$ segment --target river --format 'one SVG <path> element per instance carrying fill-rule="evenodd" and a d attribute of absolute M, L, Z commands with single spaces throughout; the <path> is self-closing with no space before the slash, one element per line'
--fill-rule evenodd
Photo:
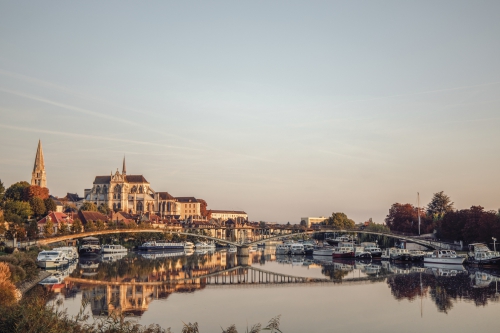
<path fill-rule="evenodd" d="M 57 302 L 71 315 L 76 315 L 84 305 L 91 320 L 99 320 L 111 313 L 123 313 L 127 318 L 145 325 L 155 323 L 180 333 L 184 323 L 198 322 L 201 332 L 219 332 L 234 323 L 239 331 L 243 332 L 253 324 L 261 323 L 264 327 L 271 318 L 280 315 L 280 329 L 284 332 L 458 332 L 497 332 L 500 311 L 498 285 L 499 271 L 485 271 L 463 267 L 425 267 L 421 264 L 399 265 L 383 261 L 333 260 L 329 258 L 276 256 L 272 247 L 251 252 L 248 259 L 242 260 L 233 253 L 223 251 L 190 253 L 140 254 L 133 251 L 122 258 L 112 257 L 95 260 L 83 259 L 57 274 L 56 279 L 45 286 L 54 291 L 50 304 Z"/>

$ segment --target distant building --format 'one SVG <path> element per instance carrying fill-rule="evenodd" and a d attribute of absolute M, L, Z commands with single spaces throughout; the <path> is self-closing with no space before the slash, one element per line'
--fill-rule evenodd
<path fill-rule="evenodd" d="M 46 224 L 50 221 L 53 225 L 53 233 L 57 233 L 57 231 L 60 227 L 62 223 L 65 223 L 69 228 L 73 223 L 73 219 L 71 215 L 60 212 L 52 212 L 37 222 L 38 228 L 40 234 L 43 234 L 44 228 Z"/>
<path fill-rule="evenodd" d="M 323 222 L 327 219 L 329 219 L 326 217 L 301 217 L 301 224 L 305 224 L 307 227 L 311 227 L 312 225 L 319 224 Z"/>
<path fill-rule="evenodd" d="M 46 188 L 47 187 L 46 180 L 46 175 L 44 161 L 43 151 L 41 142 L 39 139 L 33 170 L 32 172 L 31 185 L 35 185 Z"/>
<path fill-rule="evenodd" d="M 228 219 L 235 220 L 239 220 L 247 221 L 248 219 L 248 215 L 246 212 L 242 211 L 222 210 L 211 210 L 211 218 L 216 220 L 220 219 L 223 221 L 230 220 Z"/>
<path fill-rule="evenodd" d="M 105 223 L 106 224 L 110 221 L 109 217 L 99 212 L 89 211 L 78 211 L 78 216 L 82 222 L 83 226 L 86 227 L 89 222 L 96 224 L 97 221 L 101 221 Z"/>

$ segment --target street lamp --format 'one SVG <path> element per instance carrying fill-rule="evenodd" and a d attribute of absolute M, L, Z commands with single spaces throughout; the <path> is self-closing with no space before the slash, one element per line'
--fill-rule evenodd
<path fill-rule="evenodd" d="M 494 242 L 494 252 L 496 252 L 496 240 L 498 240 L 494 237 L 492 237 L 492 239 Z"/>

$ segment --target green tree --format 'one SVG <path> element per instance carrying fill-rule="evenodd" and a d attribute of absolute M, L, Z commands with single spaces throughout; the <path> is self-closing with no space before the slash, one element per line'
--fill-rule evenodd
<path fill-rule="evenodd" d="M 39 217 L 45 214 L 46 212 L 46 208 L 43 200 L 38 197 L 31 197 L 29 200 L 29 204 L 34 215 L 38 217 Z"/>
<path fill-rule="evenodd" d="M 435 220 L 441 220 L 446 213 L 453 211 L 453 203 L 450 198 L 450 197 L 446 195 L 443 191 L 437 192 L 439 193 L 434 193 L 434 195 L 427 207 L 427 214 Z"/>
<path fill-rule="evenodd" d="M 370 217 L 370 220 L 368 224 L 365 228 L 366 231 L 377 232 L 385 233 L 389 233 L 390 231 L 390 229 L 384 224 L 378 224 L 373 222 Z"/>
<path fill-rule="evenodd" d="M 79 210 L 82 211 L 97 211 L 97 208 L 95 204 L 91 202 L 84 202 L 80 208 Z"/>
<path fill-rule="evenodd" d="M 80 220 L 81 219 L 76 218 L 73 222 L 70 229 L 72 234 L 77 234 L 82 232 L 83 228 L 82 224 Z"/>
<path fill-rule="evenodd" d="M 44 198 L 44 203 L 47 213 L 51 212 L 55 212 L 57 209 L 57 207 L 53 199 L 49 198 L 45 199 Z"/>
<path fill-rule="evenodd" d="M 97 230 L 96 226 L 93 221 L 89 220 L 85 226 L 85 230 L 91 232 L 91 231 L 95 231 Z"/>
<path fill-rule="evenodd" d="M 97 230 L 100 230 L 98 231 L 106 229 L 106 226 L 104 222 L 100 220 L 97 220 L 95 225 Z"/>
<path fill-rule="evenodd" d="M 43 227 L 43 233 L 45 237 L 50 237 L 54 232 L 54 225 L 52 221 L 50 220 L 49 219 Z"/>
<path fill-rule="evenodd" d="M 25 182 L 26 181 L 22 181 L 14 184 L 9 187 L 5 192 L 4 198 L 7 200 L 18 201 L 23 201 L 25 192 L 25 189 L 30 187 L 29 183 Z"/>
<path fill-rule="evenodd" d="M 69 234 L 69 229 L 68 225 L 64 222 L 61 222 L 57 231 L 58 234 L 61 235 L 65 235 Z"/>
<path fill-rule="evenodd" d="M 98 211 L 104 215 L 108 216 L 111 212 L 111 209 L 106 205 L 102 204 L 101 203 L 97 209 Z"/>
<path fill-rule="evenodd" d="M 38 224 L 36 220 L 32 220 L 29 224 L 28 228 L 27 229 L 27 236 L 31 239 L 37 239 L 39 234 L 38 225 Z"/>
<path fill-rule="evenodd" d="M 332 226 L 333 228 L 340 229 L 349 229 L 354 228 L 355 224 L 355 222 L 351 219 L 349 219 L 345 213 L 339 212 L 336 213 L 334 212 L 331 217 L 330 217 L 326 220 L 325 221 L 326 225 Z"/>
<path fill-rule="evenodd" d="M 33 215 L 33 212 L 29 203 L 28 202 L 7 200 L 9 201 L 4 202 L 4 210 L 5 212 L 17 215 L 23 219 L 27 219 L 29 216 Z M 6 216 L 7 218 L 7 213 Z"/>

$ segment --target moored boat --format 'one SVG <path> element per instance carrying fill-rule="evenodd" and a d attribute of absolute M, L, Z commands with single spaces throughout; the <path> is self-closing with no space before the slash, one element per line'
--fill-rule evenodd
<path fill-rule="evenodd" d="M 410 250 L 410 256 L 412 261 L 422 261 L 424 257 L 427 254 L 423 251 L 417 250 Z"/>
<path fill-rule="evenodd" d="M 390 250 L 390 258 L 391 260 L 402 261 L 411 261 L 411 256 L 409 250 L 406 249 L 392 248 Z"/>
<path fill-rule="evenodd" d="M 290 254 L 290 245 L 288 244 L 278 244 L 276 247 L 276 254 Z"/>
<path fill-rule="evenodd" d="M 58 268 L 67 265 L 69 262 L 68 258 L 66 258 L 66 252 L 54 250 L 48 251 L 41 251 L 38 255 L 36 261 L 38 266 L 42 268 Z"/>
<path fill-rule="evenodd" d="M 79 251 L 78 251 L 80 256 L 96 256 L 100 254 L 101 250 L 99 239 L 95 237 L 84 237 L 86 238 L 82 238 L 82 243 L 80 246 Z"/>
<path fill-rule="evenodd" d="M 355 256 L 354 248 L 352 247 L 336 247 L 333 252 L 332 255 L 333 258 L 354 258 Z"/>
<path fill-rule="evenodd" d="M 465 258 L 466 257 L 460 256 L 458 256 L 455 251 L 451 250 L 436 250 L 432 252 L 425 255 L 423 259 L 424 263 L 447 264 L 455 264 L 460 265 L 464 262 Z"/>
<path fill-rule="evenodd" d="M 215 249 L 215 247 L 216 247 L 214 243 L 200 242 L 199 242 L 195 244 L 195 248 L 198 249 Z"/>
<path fill-rule="evenodd" d="M 355 246 L 354 249 L 355 257 L 358 258 L 371 259 L 372 257 L 371 253 L 365 250 L 364 247 L 360 246 Z"/>
<path fill-rule="evenodd" d="M 155 241 L 151 241 L 149 242 L 143 243 L 142 245 L 137 248 L 141 251 L 149 251 L 170 250 L 184 250 L 185 246 L 185 243 L 181 242 L 169 242 L 161 241 L 157 242 Z"/>
<path fill-rule="evenodd" d="M 52 249 L 55 251 L 61 251 L 65 252 L 65 255 L 66 257 L 70 262 L 78 260 L 79 257 L 78 252 L 76 247 L 67 246 L 65 247 L 61 247 Z"/>
<path fill-rule="evenodd" d="M 302 244 L 298 243 L 294 243 L 290 245 L 290 254 L 295 255 L 301 255 L 305 254 L 304 246 Z"/>
<path fill-rule="evenodd" d="M 103 253 L 125 253 L 128 251 L 127 248 L 126 248 L 121 245 L 102 245 L 102 249 L 101 247 Z"/>
<path fill-rule="evenodd" d="M 469 245 L 469 249 L 467 263 L 476 266 L 483 266 L 500 267 L 500 256 L 499 252 L 492 251 L 488 248 L 486 244 L 482 243 L 474 243 Z"/>

